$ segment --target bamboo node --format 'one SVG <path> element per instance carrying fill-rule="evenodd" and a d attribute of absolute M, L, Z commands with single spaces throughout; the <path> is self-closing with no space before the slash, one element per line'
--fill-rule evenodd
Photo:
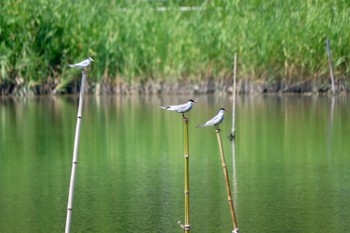
<path fill-rule="evenodd" d="M 77 117 L 80 119 L 83 117 L 78 115 Z"/>
<path fill-rule="evenodd" d="M 228 135 L 228 139 L 231 141 L 235 139 L 235 134 L 236 133 L 232 132 Z"/>
<path fill-rule="evenodd" d="M 186 196 L 188 193 L 189 195 L 189 191 L 185 191 Z"/>
<path fill-rule="evenodd" d="M 239 233 L 239 229 L 237 228 L 233 230 L 232 233 Z"/>
<path fill-rule="evenodd" d="M 78 162 L 77 161 L 73 161 L 73 164 L 78 164 Z"/>
<path fill-rule="evenodd" d="M 187 154 L 185 154 L 184 157 L 187 158 L 190 156 Z"/>

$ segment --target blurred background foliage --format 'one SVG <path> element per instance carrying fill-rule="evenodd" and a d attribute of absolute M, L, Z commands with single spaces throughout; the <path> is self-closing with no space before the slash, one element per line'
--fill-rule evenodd
<path fill-rule="evenodd" d="M 232 71 L 232 62 L 234 53 L 238 53 L 239 60 L 239 78 L 245 78 L 272 80 L 282 79 L 303 80 L 328 75 L 328 63 L 325 48 L 326 37 L 330 37 L 336 76 L 349 77 L 350 31 L 350 2 L 345 0 L 328 1 L 324 0 L 272 0 L 268 1 L 256 0 L 192 0 L 125 0 L 121 1 L 63 0 L 50 1 L 42 0 L 1 0 L 0 5 L 0 85 L 11 85 L 29 88 L 39 85 L 65 86 L 70 84 L 72 79 L 80 74 L 66 68 L 65 64 L 80 61 L 91 55 L 96 61 L 90 77 L 97 82 L 104 80 L 122 80 L 126 82 L 152 80 L 202 79 L 229 76 Z"/>

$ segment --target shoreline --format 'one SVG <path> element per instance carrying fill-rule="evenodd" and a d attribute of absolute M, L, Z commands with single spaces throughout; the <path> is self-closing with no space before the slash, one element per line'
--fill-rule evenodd
<path fill-rule="evenodd" d="M 214 78 L 198 81 L 185 79 L 173 81 L 155 80 L 134 82 L 129 83 L 124 81 L 110 80 L 105 80 L 101 82 L 94 82 L 90 80 L 87 83 L 85 93 L 99 95 L 111 94 L 122 95 L 133 95 L 137 94 L 144 95 L 158 95 L 163 94 L 186 95 L 215 94 L 225 94 L 232 95 L 232 78 L 219 78 L 214 80 Z M 291 81 L 286 79 L 277 81 L 258 80 L 248 79 L 238 79 L 236 86 L 238 94 L 286 94 L 290 93 L 295 94 L 331 94 L 331 87 L 330 80 L 322 79 L 309 79 L 301 81 Z M 0 85 L 0 96 L 29 96 L 52 95 L 58 95 L 75 94 L 79 93 L 80 84 L 80 80 L 74 80 L 64 88 L 56 91 L 57 85 L 51 83 L 47 83 L 30 87 L 27 85 Z M 335 80 L 335 87 L 336 93 L 346 93 L 350 92 L 350 83 L 344 78 L 340 78 Z"/>

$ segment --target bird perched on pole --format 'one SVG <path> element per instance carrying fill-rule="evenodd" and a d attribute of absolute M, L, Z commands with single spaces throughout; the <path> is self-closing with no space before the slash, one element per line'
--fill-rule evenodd
<path fill-rule="evenodd" d="M 184 113 L 189 112 L 187 111 L 191 110 L 193 102 L 194 103 L 198 103 L 190 98 L 187 102 L 187 103 L 179 105 L 162 106 L 159 107 L 165 110 L 174 111 L 182 114 L 183 118 L 186 119 L 186 116 L 185 118 Z"/>
<path fill-rule="evenodd" d="M 88 67 L 91 63 L 91 62 L 95 62 L 94 61 L 91 57 L 88 57 L 87 59 L 81 62 L 74 64 L 68 64 L 69 67 L 74 68 L 84 68 Z"/>
<path fill-rule="evenodd" d="M 217 128 L 220 123 L 224 120 L 224 112 L 227 110 L 224 108 L 220 108 L 220 109 L 217 115 L 215 116 L 214 117 L 203 124 L 197 125 L 196 127 L 198 128 L 210 126 L 215 126 Z"/>

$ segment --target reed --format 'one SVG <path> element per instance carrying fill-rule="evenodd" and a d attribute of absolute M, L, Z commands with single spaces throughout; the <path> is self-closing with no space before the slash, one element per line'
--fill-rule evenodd
<path fill-rule="evenodd" d="M 80 132 L 82 117 L 83 101 L 85 84 L 86 80 L 87 71 L 84 69 L 82 72 L 82 77 L 80 91 L 78 110 L 77 118 L 77 122 L 75 134 L 74 146 L 73 157 L 71 175 L 69 190 L 68 202 L 67 209 L 67 215 L 66 222 L 65 233 L 69 233 L 71 228 L 71 221 L 73 205 L 74 192 L 75 186 L 76 172 L 78 161 L 79 139 L 80 141 Z"/>
<path fill-rule="evenodd" d="M 236 51 L 239 57 L 240 77 L 248 77 L 258 80 L 263 79 L 273 82 L 280 79 L 287 78 L 294 80 L 307 79 L 311 77 L 326 77 L 327 62 L 324 58 L 324 40 L 328 34 L 333 46 L 334 67 L 337 72 L 336 76 L 349 76 L 350 32 L 348 24 L 350 18 L 348 1 L 329 1 L 325 0 L 313 1 L 298 0 L 294 1 L 221 0 L 211 1 L 103 1 L 82 0 L 74 1 L 63 0 L 51 1 L 37 0 L 21 1 L 3 0 L 0 4 L 0 86 L 13 85 L 24 86 L 33 90 L 38 86 L 49 83 L 55 86 L 76 75 L 68 71 L 63 65 L 71 62 L 71 58 L 84 54 L 91 56 L 99 60 L 91 74 L 92 81 L 99 82 L 106 79 L 121 79 L 126 82 L 151 80 L 204 79 L 212 76 L 220 78 L 231 75 L 231 53 Z M 197 10 L 183 11 L 179 6 L 199 6 Z M 158 7 L 166 7 L 167 11 L 160 11 Z M 69 83 L 59 88 L 62 92 Z"/>

